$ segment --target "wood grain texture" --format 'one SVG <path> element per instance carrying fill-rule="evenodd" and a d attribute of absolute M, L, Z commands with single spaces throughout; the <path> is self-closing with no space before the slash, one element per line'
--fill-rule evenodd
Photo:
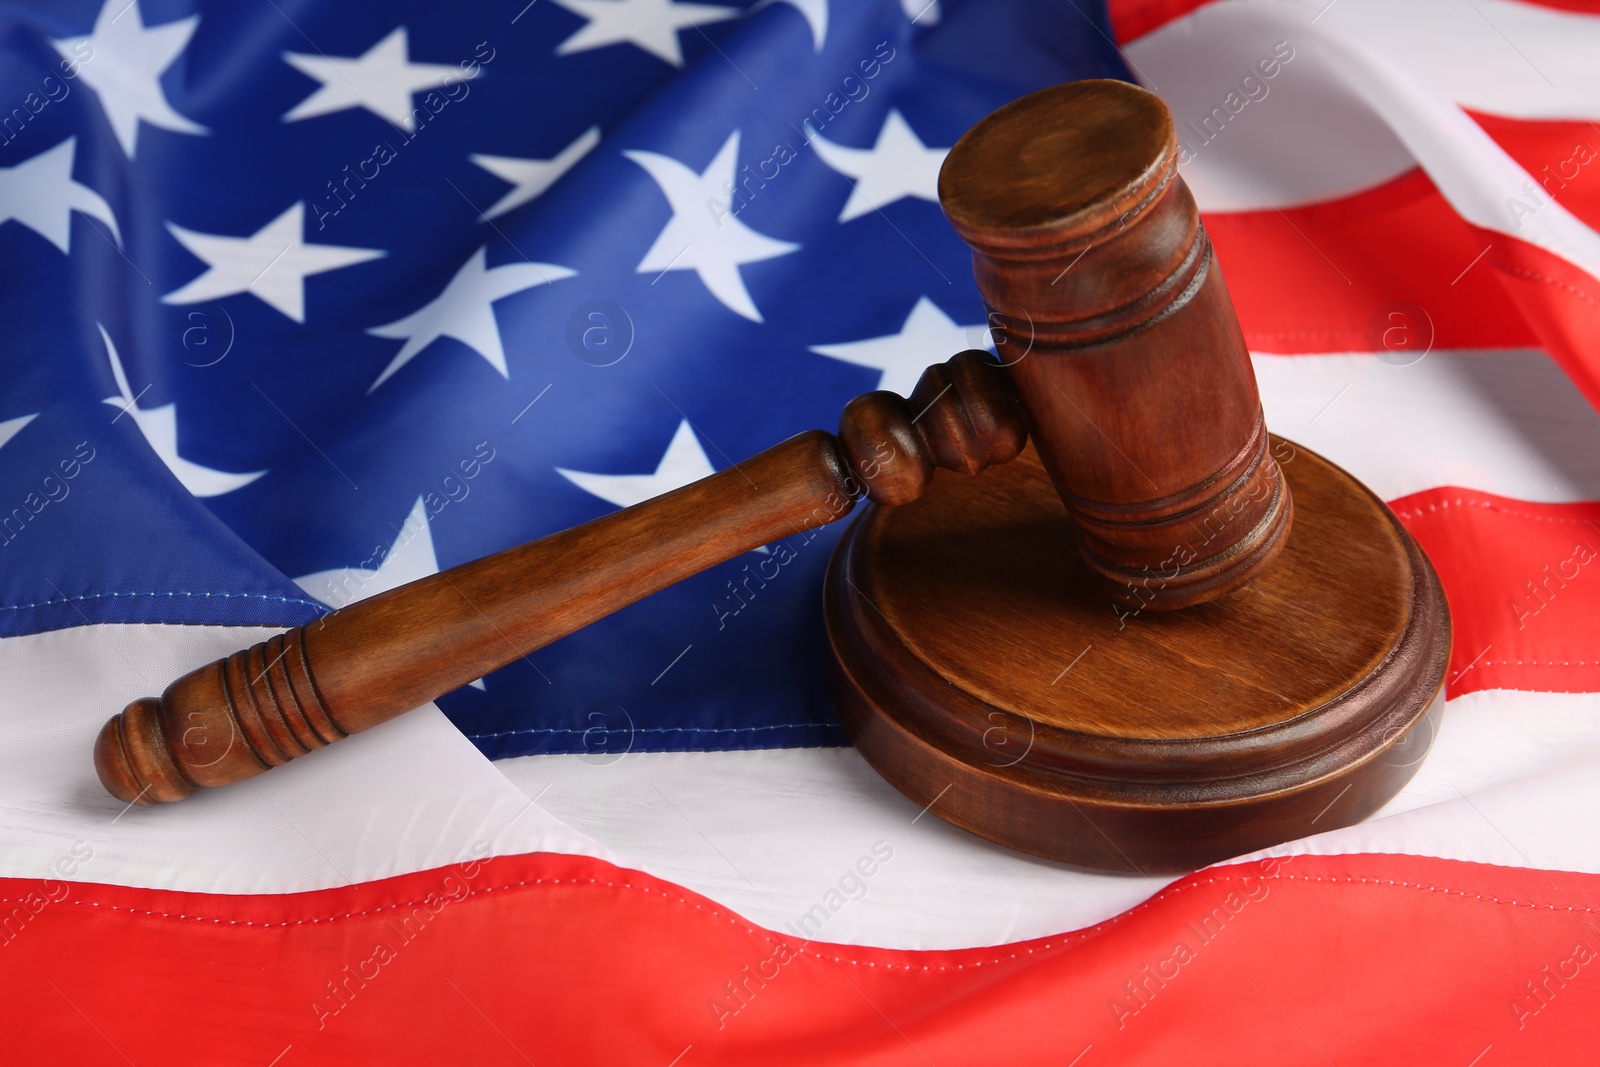
<path fill-rule="evenodd" d="M 869 762 L 904 793 L 948 821 L 1014 848 L 1082 865 L 1144 871 L 1182 870 L 1360 819 L 1380 806 L 1410 777 L 1428 746 L 1449 650 L 1449 615 L 1433 569 L 1383 503 L 1341 469 L 1308 451 L 1277 440 L 1274 446 L 1302 512 L 1278 562 L 1231 596 L 1175 614 L 1131 611 L 1091 581 L 1084 560 L 1063 548 L 1074 526 L 1035 452 L 973 480 L 937 476 L 921 500 L 894 511 L 872 509 L 857 519 L 831 564 L 825 591 L 834 698 L 844 726 Z"/>
<path fill-rule="evenodd" d="M 108 792 L 127 802 L 154 803 L 181 800 L 197 788 L 239 781 L 383 722 L 460 687 L 612 612 L 725 560 L 847 515 L 862 495 L 885 506 L 908 501 L 924 492 L 937 465 L 969 473 L 1015 458 L 1027 441 L 1023 412 L 1007 378 L 984 352 L 964 352 L 928 370 L 908 400 L 887 392 L 868 393 L 845 408 L 838 438 L 819 430 L 800 434 L 724 471 L 634 507 L 379 594 L 192 672 L 170 684 L 160 698 L 138 700 L 108 722 L 95 742 L 95 767 Z"/>
<path fill-rule="evenodd" d="M 973 249 L 974 272 L 985 300 L 1001 327 L 1000 352 L 1021 394 L 1040 455 L 1058 491 L 1078 521 L 1074 535 L 1092 570 L 1124 603 L 1147 610 L 1174 610 L 1227 594 L 1263 571 L 1280 550 L 1292 519 L 1292 503 L 1269 452 L 1256 384 L 1232 304 L 1191 194 L 1177 171 L 1177 144 L 1170 114 L 1156 96 L 1122 81 L 1092 80 L 1045 89 L 1001 108 L 965 134 L 947 156 L 940 177 L 941 202 L 952 224 Z"/>

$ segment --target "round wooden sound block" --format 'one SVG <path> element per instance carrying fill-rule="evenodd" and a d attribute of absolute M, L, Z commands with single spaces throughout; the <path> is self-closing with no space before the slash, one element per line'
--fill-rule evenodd
<path fill-rule="evenodd" d="M 1361 820 L 1409 781 L 1432 741 L 1450 646 L 1449 612 L 1433 567 L 1384 504 L 1347 472 L 1307 450 L 1274 438 L 1274 449 L 1293 494 L 1295 519 L 1279 561 L 1230 597 L 1170 614 L 1130 609 L 1094 582 L 1076 547 L 1073 524 L 1032 449 L 1012 463 L 969 477 L 939 471 L 924 498 L 896 509 L 870 508 L 855 521 L 832 559 L 825 587 L 831 689 L 843 726 L 871 765 L 908 797 L 948 822 L 1012 848 L 1079 865 L 1134 871 L 1180 871 Z"/>

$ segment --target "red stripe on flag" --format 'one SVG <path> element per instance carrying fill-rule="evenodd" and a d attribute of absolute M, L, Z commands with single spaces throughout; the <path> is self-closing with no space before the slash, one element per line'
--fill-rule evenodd
<path fill-rule="evenodd" d="M 1451 608 L 1455 639 L 1446 695 L 1453 697 L 1484 689 L 1511 689 L 1556 692 L 1600 692 L 1600 503 L 1552 504 L 1531 503 L 1465 489 L 1443 488 L 1412 494 L 1390 505 L 1423 547 L 1441 576 Z"/>
<path fill-rule="evenodd" d="M 268 897 L 222 897 L 67 883 L 0 882 L 12 913 L 29 893 L 53 898 L 7 930 L 0 990 L 8 1009 L 5 1048 L 11 1062 L 271 1064 L 572 1064 L 1061 1063 L 1470 1063 L 1492 1046 L 1496 1063 L 1579 1062 L 1590 1055 L 1600 999 L 1600 876 L 1508 868 L 1396 855 L 1307 857 L 1202 870 L 1115 919 L 1079 933 L 993 948 L 918 953 L 827 945 L 762 930 L 704 899 L 651 877 L 585 858 L 533 854 L 315 893 Z"/>
<path fill-rule="evenodd" d="M 1127 43 L 1154 31 L 1169 22 L 1174 21 L 1205 5 L 1211 0 L 1108 0 L 1108 13 L 1114 37 L 1118 42 Z"/>
<path fill-rule="evenodd" d="M 1600 229 L 1600 127 L 1589 121 L 1541 121 L 1468 113 L 1498 145 L 1531 175 L 1535 185 L 1523 199 L 1530 214 L 1538 210 L 1544 201 L 1553 199 L 1590 227 Z"/>
<path fill-rule="evenodd" d="M 1522 2 L 1540 6 L 1582 14 L 1595 15 L 1600 15 L 1600 0 L 1522 0 Z"/>
<path fill-rule="evenodd" d="M 1479 239 L 1488 250 L 1484 259 L 1497 273 L 1505 289 L 1537 337 L 1539 344 L 1558 362 L 1590 401 L 1600 408 L 1600 354 L 1595 351 L 1595 340 L 1600 337 L 1600 281 L 1553 253 L 1514 237 L 1474 227 Z"/>
<path fill-rule="evenodd" d="M 1512 348 L 1538 345 L 1538 338 L 1494 274 L 1482 264 L 1488 242 L 1456 213 L 1423 171 L 1417 168 L 1391 181 L 1352 196 L 1308 206 L 1255 212 L 1207 213 L 1203 220 L 1214 244 L 1250 348 L 1282 354 L 1380 350 L 1388 312 L 1398 307 L 1423 309 L 1430 323 L 1434 348 Z"/>

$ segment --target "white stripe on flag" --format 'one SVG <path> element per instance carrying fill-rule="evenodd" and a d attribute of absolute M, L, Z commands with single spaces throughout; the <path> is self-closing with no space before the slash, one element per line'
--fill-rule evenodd
<path fill-rule="evenodd" d="M 1315 7 L 1266 0 L 1208 5 L 1128 45 L 1127 55 L 1172 107 L 1181 138 L 1194 155 L 1183 171 L 1203 211 L 1262 211 L 1341 197 L 1390 179 L 1419 163 L 1458 213 L 1470 222 L 1532 243 L 1600 277 L 1600 236 L 1538 190 L 1538 182 L 1511 158 L 1384 34 L 1381 18 L 1373 26 L 1345 26 L 1336 7 L 1314 23 Z M 1288 41 L 1295 55 L 1266 85 L 1268 95 L 1233 114 L 1226 107 L 1208 130 L 1204 121 L 1233 93 L 1242 100 L 1240 82 L 1279 41 Z M 1575 40 L 1600 42 L 1600 19 L 1582 19 Z M 1480 17 L 1465 4 L 1437 32 L 1449 37 L 1449 27 Z M 1530 212 L 1511 210 L 1513 201 L 1537 206 Z M 1457 59 L 1462 66 L 1476 63 L 1475 52 Z M 1542 80 L 1536 70 L 1528 70 L 1524 80 Z M 1553 48 L 1553 34 L 1538 41 Z"/>
<path fill-rule="evenodd" d="M 1121 913 L 1171 880 L 1076 870 L 999 848 L 920 813 L 848 749 L 525 757 L 488 764 L 435 710 L 425 709 L 260 779 L 167 807 L 128 811 L 101 793 L 88 768 L 87 745 L 113 691 L 117 701 L 146 686 L 132 671 L 105 666 L 126 656 L 147 674 L 171 673 L 261 635 L 256 628 L 95 626 L 0 641 L 0 667 L 17 680 L 0 716 L 6 735 L 0 750 L 0 875 L 65 879 L 58 862 L 77 856 L 73 880 L 218 893 L 294 892 L 430 869 L 478 855 L 541 850 L 591 855 L 659 876 L 706 896 L 763 926 L 829 942 L 900 948 L 950 948 L 1004 943 L 1082 927 Z M 1435 748 L 1416 780 L 1376 820 L 1281 849 L 1320 853 L 1382 851 L 1600 873 L 1600 839 L 1574 831 L 1572 819 L 1600 804 L 1600 720 L 1594 695 L 1485 692 L 1451 701 Z M 56 708 L 52 718 L 22 712 Z"/>
<path fill-rule="evenodd" d="M 496 766 L 552 813 L 651 874 L 693 889 L 770 929 L 824 941 L 898 948 L 937 949 L 999 944 L 1080 928 L 1111 917 L 1151 896 L 1175 877 L 1110 874 L 1070 868 L 1005 849 L 938 820 L 937 801 L 928 816 L 873 771 L 853 748 L 806 748 L 719 752 L 633 753 L 609 762 L 576 755 L 533 756 L 497 761 Z"/>
<path fill-rule="evenodd" d="M 498 761 L 497 766 L 549 810 L 643 870 L 701 893 L 765 927 L 830 942 L 923 949 L 992 945 L 1062 932 L 1111 918 L 1146 898 L 1173 878 L 1089 872 L 1008 851 L 929 817 L 885 783 L 852 749 L 789 749 L 747 752 L 631 754 L 609 764 L 579 756 L 534 756 Z M 1490 691 L 1471 694 L 1448 703 L 1434 746 L 1414 781 L 1372 821 L 1273 849 L 1277 853 L 1392 852 L 1600 874 L 1600 837 L 1584 832 L 1582 823 L 1600 802 L 1600 696 Z M 881 841 L 894 851 L 869 878 L 849 878 L 855 863 Z M 819 923 L 802 927 L 799 920 L 827 901 L 834 890 L 846 901 Z"/>
<path fill-rule="evenodd" d="M 1371 353 L 1253 357 L 1268 428 L 1342 465 L 1389 501 L 1426 489 L 1448 486 L 1474 489 L 1527 501 L 1553 503 L 1600 499 L 1600 417 L 1548 355 L 1535 351 L 1433 351 L 1411 365 L 1395 365 Z"/>
<path fill-rule="evenodd" d="M 1482 691 L 1450 701 L 1433 749 L 1411 784 L 1374 817 L 1358 825 L 1291 842 L 1256 855 L 1408 854 L 1520 868 L 1600 873 L 1600 836 L 1592 832 L 1592 817 L 1600 801 L 1600 695 Z"/>
<path fill-rule="evenodd" d="M 107 795 L 96 779 L 91 758 L 95 736 L 106 719 L 131 699 L 155 693 L 186 671 L 251 644 L 276 631 L 267 628 L 163 625 L 92 625 L 0 640 L 0 817 L 0 876 L 68 880 L 226 894 L 295 892 L 368 881 L 499 853 L 544 849 L 608 857 L 604 850 L 557 822 L 522 795 L 431 705 L 325 750 L 309 754 L 261 777 L 223 789 L 201 790 L 180 804 L 129 808 Z"/>
<path fill-rule="evenodd" d="M 1331 19 L 1348 28 L 1370 47 L 1385 54 L 1468 110 L 1524 119 L 1600 119 L 1600 17 L 1510 0 L 1404 0 L 1341 0 L 1318 24 Z"/>

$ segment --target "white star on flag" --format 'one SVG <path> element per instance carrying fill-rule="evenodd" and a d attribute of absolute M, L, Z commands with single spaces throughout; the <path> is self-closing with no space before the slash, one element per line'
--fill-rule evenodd
<path fill-rule="evenodd" d="M 362 107 L 410 133 L 416 130 L 413 94 L 445 85 L 447 77 L 465 80 L 471 75 L 454 64 L 410 63 L 407 28 L 401 25 L 358 57 L 333 57 L 285 52 L 282 58 L 302 73 L 322 83 L 318 89 L 283 116 L 285 123 Z"/>
<path fill-rule="evenodd" d="M 815 50 L 819 52 L 823 49 L 826 36 L 828 21 L 827 0 L 761 0 L 748 9 L 748 14 L 753 15 L 758 11 L 777 4 L 788 4 L 802 15 L 811 29 Z"/>
<path fill-rule="evenodd" d="M 928 148 L 920 140 L 898 110 L 890 110 L 872 149 L 859 149 L 838 145 L 818 136 L 812 138 L 810 144 L 829 167 L 855 181 L 852 192 L 838 219 L 841 224 L 908 196 L 938 202 L 937 175 L 950 148 Z"/>
<path fill-rule="evenodd" d="M 18 417 L 0 422 L 0 447 L 3 447 L 36 417 L 38 413 Z"/>
<path fill-rule="evenodd" d="M 684 66 L 684 58 L 678 36 L 679 31 L 736 17 L 742 13 L 737 8 L 660 0 L 555 0 L 558 5 L 588 20 L 587 24 L 569 37 L 555 51 L 559 55 L 600 48 L 619 43 L 631 43 L 677 67 Z"/>
<path fill-rule="evenodd" d="M 930 365 L 944 360 L 960 351 L 989 346 L 987 324 L 958 325 L 927 297 L 920 297 L 898 333 L 854 342 L 812 346 L 812 352 L 882 371 L 878 388 L 909 396 L 924 370 Z"/>
<path fill-rule="evenodd" d="M 246 473 L 231 473 L 207 467 L 182 458 L 178 453 L 176 403 L 150 409 L 139 408 L 116 349 L 104 326 L 99 326 L 119 395 L 107 398 L 102 402 L 119 408 L 131 418 L 152 449 L 179 482 L 195 497 L 219 496 L 245 486 L 265 474 L 265 470 Z"/>
<path fill-rule="evenodd" d="M 545 160 L 475 154 L 469 157 L 472 162 L 514 186 L 482 216 L 486 221 L 504 214 L 538 197 L 598 144 L 601 138 L 601 128 L 596 126 L 587 130 L 552 159 Z"/>
<path fill-rule="evenodd" d="M 626 508 L 687 485 L 716 473 L 688 420 L 684 420 L 679 425 L 655 471 L 649 474 L 613 475 L 582 472 L 556 467 L 557 472 L 583 490 L 620 508 Z M 761 545 L 753 551 L 769 555 L 772 549 Z"/>
<path fill-rule="evenodd" d="M 440 572 L 424 497 L 419 497 L 398 531 L 395 539 L 374 571 L 359 567 L 336 568 L 295 578 L 295 583 L 308 594 L 331 607 L 337 609 Z M 487 690 L 482 678 L 469 683 L 474 689 Z"/>
<path fill-rule="evenodd" d="M 715 472 L 689 421 L 684 420 L 679 425 L 655 471 L 647 474 L 614 475 L 590 473 L 558 468 L 557 472 L 581 489 L 620 508 L 628 507 L 689 484 Z"/>
<path fill-rule="evenodd" d="M 197 15 L 153 27 L 145 27 L 137 0 L 106 0 L 89 35 L 51 41 L 61 56 L 78 64 L 78 74 L 95 93 L 118 140 L 128 158 L 134 158 L 140 119 L 152 126 L 181 133 L 205 134 L 210 131 L 172 109 L 160 84 L 160 77 L 187 45 L 199 22 Z"/>
<path fill-rule="evenodd" d="M 331 607 L 340 608 L 438 572 L 439 568 L 424 499 L 419 497 L 376 568 L 371 570 L 358 567 L 342 567 L 294 578 L 295 583 L 308 594 Z"/>
<path fill-rule="evenodd" d="M 70 137 L 54 147 L 9 168 L 0 168 L 0 224 L 13 220 L 34 230 L 57 246 L 64 253 L 70 253 L 71 213 L 75 210 L 107 224 L 117 244 L 121 244 L 120 231 L 109 204 L 95 191 L 71 178 L 75 154 L 75 138 Z"/>
<path fill-rule="evenodd" d="M 405 340 L 405 344 L 368 390 L 369 394 L 439 337 L 451 337 L 469 346 L 504 378 L 510 379 L 502 341 L 492 304 L 521 291 L 575 275 L 576 270 L 545 263 L 514 262 L 487 269 L 484 245 L 457 272 L 439 296 L 415 312 L 397 321 L 366 331 L 375 336 Z"/>
<path fill-rule="evenodd" d="M 304 240 L 304 203 L 299 201 L 250 237 L 203 234 L 168 223 L 167 228 L 184 247 L 207 264 L 207 271 L 160 299 L 167 304 L 196 303 L 240 293 L 250 292 L 297 323 L 304 323 L 304 279 L 309 275 L 337 269 L 384 256 L 384 251 L 340 246 L 307 244 Z"/>
<path fill-rule="evenodd" d="M 741 222 L 728 206 L 738 161 L 739 131 L 735 129 L 703 173 L 699 174 L 675 159 L 646 151 L 628 151 L 623 153 L 649 174 L 669 201 L 673 214 L 636 269 L 641 273 L 664 273 L 670 270 L 694 269 L 713 296 L 729 309 L 754 322 L 763 321 L 740 275 L 739 266 L 794 252 L 800 245 L 761 235 Z M 725 212 L 711 210 L 716 204 L 729 209 Z"/>

